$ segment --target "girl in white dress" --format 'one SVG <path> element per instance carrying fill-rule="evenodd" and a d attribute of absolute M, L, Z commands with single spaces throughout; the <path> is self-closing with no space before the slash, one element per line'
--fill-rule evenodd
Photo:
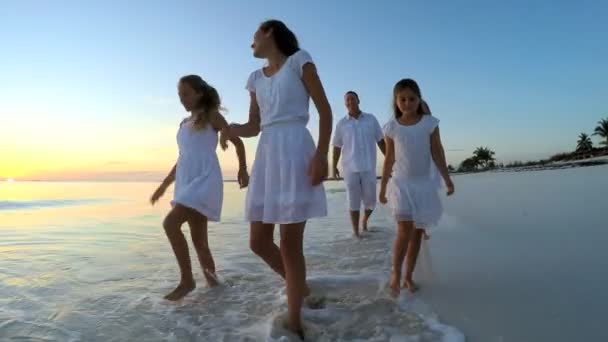
<path fill-rule="evenodd" d="M 434 162 L 447 187 L 447 195 L 454 193 L 454 186 L 449 175 L 438 126 L 439 120 L 427 113 L 422 104 L 420 89 L 415 81 L 410 79 L 403 79 L 395 85 L 393 93 L 393 105 L 395 118 L 389 121 L 385 126 L 386 155 L 384 164 L 379 199 L 381 203 L 388 203 L 398 224 L 398 233 L 394 244 L 393 259 L 393 269 L 389 286 L 394 296 L 399 295 L 402 266 L 407 253 L 405 274 L 403 278 L 403 286 L 413 292 L 417 291 L 417 287 L 412 278 L 424 230 L 438 222 L 443 212 L 439 195 L 440 184 L 432 174 L 432 163 Z"/>
<path fill-rule="evenodd" d="M 164 298 L 177 301 L 185 296 L 195 288 L 187 242 L 181 230 L 182 223 L 188 222 L 192 240 L 208 285 L 213 286 L 217 285 L 217 279 L 215 275 L 215 264 L 208 246 L 207 221 L 219 221 L 221 213 L 223 197 L 223 179 L 216 151 L 218 142 L 218 132 L 222 132 L 221 143 L 223 149 L 227 148 L 226 140 L 230 137 L 229 127 L 220 112 L 220 99 L 216 90 L 197 75 L 191 75 L 181 78 L 178 84 L 178 92 L 182 105 L 191 115 L 181 122 L 177 135 L 177 141 L 179 149 L 179 156 L 176 164 L 152 196 L 150 203 L 154 204 L 164 193 L 169 185 L 175 180 L 174 197 L 171 202 L 172 208 L 162 224 L 177 259 L 181 274 L 180 284 Z M 242 188 L 247 186 L 248 178 L 245 151 L 242 141 L 236 136 L 229 140 L 234 144 L 239 162 L 238 182 Z"/>
<path fill-rule="evenodd" d="M 255 33 L 252 48 L 255 57 L 266 59 L 267 65 L 251 74 L 246 85 L 250 93 L 250 106 L 249 121 L 242 125 L 231 124 L 232 133 L 242 137 L 252 137 L 261 134 L 251 174 L 251 180 L 246 199 L 246 219 L 251 222 L 250 247 L 258 255 L 276 272 L 286 280 L 288 307 L 288 329 L 303 336 L 300 318 L 300 312 L 303 299 L 309 292 L 306 282 L 306 271 L 303 250 L 303 236 L 306 220 L 327 215 L 325 191 L 321 183 L 327 175 L 327 156 L 332 125 L 332 113 L 322 85 L 311 57 L 306 51 L 299 49 L 297 38 L 281 21 L 271 20 L 263 23 Z M 319 114 L 319 139 L 316 149 L 313 140 L 306 126 L 309 119 L 309 101 L 311 97 Z M 280 224 L 280 249 L 273 241 L 274 224 Z"/>

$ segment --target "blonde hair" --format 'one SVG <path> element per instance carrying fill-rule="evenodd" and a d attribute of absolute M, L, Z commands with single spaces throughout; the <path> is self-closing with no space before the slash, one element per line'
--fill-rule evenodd
<path fill-rule="evenodd" d="M 197 93 L 202 94 L 202 95 L 195 109 L 192 113 L 194 116 L 193 127 L 196 129 L 204 129 L 210 120 L 210 115 L 223 109 L 221 106 L 221 101 L 218 92 L 214 87 L 210 85 L 198 75 L 188 75 L 183 77 L 179 81 L 179 83 L 186 84 L 192 88 Z"/>

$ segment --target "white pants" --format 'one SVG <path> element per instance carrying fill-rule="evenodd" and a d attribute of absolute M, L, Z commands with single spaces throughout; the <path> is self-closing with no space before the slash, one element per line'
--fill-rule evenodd
<path fill-rule="evenodd" d="M 366 172 L 346 173 L 345 172 L 344 179 L 347 191 L 348 203 L 350 211 L 359 211 L 361 208 L 362 203 L 365 210 L 371 210 L 375 209 L 376 203 L 376 189 L 377 181 L 375 171 L 364 171 Z"/>

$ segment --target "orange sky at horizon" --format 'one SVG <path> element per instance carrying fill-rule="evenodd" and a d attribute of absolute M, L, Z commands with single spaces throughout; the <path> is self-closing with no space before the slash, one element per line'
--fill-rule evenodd
<path fill-rule="evenodd" d="M 178 153 L 175 138 L 177 124 L 147 124 L 139 130 L 135 122 L 110 124 L 99 121 L 83 120 L 71 121 L 49 118 L 52 116 L 42 116 L 31 122 L 27 120 L 27 116 L 15 115 L 15 119 L 0 126 L 0 180 L 12 179 L 17 180 L 79 181 L 86 180 L 146 181 L 161 180 L 170 170 L 177 158 Z M 226 179 L 236 178 L 238 163 L 233 145 L 226 151 L 216 150 Z M 250 170 L 257 139 L 245 139 L 248 164 Z"/>

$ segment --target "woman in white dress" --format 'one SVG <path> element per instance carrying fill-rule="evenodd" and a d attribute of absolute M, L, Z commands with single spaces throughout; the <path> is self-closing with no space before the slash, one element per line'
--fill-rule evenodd
<path fill-rule="evenodd" d="M 417 287 L 412 278 L 424 230 L 436 224 L 441 217 L 442 209 L 439 193 L 440 184 L 433 175 L 432 162 L 446 184 L 448 196 L 454 192 L 454 186 L 448 171 L 438 126 L 439 120 L 429 114 L 422 102 L 420 89 L 414 80 L 404 78 L 395 85 L 393 93 L 393 105 L 395 118 L 389 121 L 384 128 L 385 133 L 386 153 L 379 197 L 381 203 L 388 203 L 398 224 L 398 230 L 393 253 L 393 269 L 389 286 L 396 297 L 400 291 L 400 281 L 403 262 L 406 257 L 406 270 L 403 280 L 403 286 L 413 292 L 417 291 Z"/>
<path fill-rule="evenodd" d="M 220 113 L 220 99 L 216 90 L 197 75 L 190 75 L 181 78 L 178 84 L 178 92 L 182 105 L 191 115 L 181 122 L 177 135 L 177 141 L 179 149 L 179 156 L 177 162 L 169 174 L 160 185 L 151 198 L 152 205 L 162 196 L 170 184 L 175 182 L 174 197 L 171 202 L 172 208 L 162 224 L 177 259 L 181 275 L 180 284 L 164 298 L 177 301 L 185 296 L 195 288 L 187 242 L 181 230 L 183 223 L 188 222 L 192 240 L 208 285 L 213 286 L 217 285 L 214 260 L 209 249 L 207 235 L 207 221 L 219 221 L 221 213 L 223 197 L 223 179 L 216 151 L 218 142 L 218 132 L 222 132 L 221 144 L 223 149 L 227 148 L 226 139 L 230 136 L 228 124 Z M 241 187 L 246 187 L 248 183 L 247 165 L 243 143 L 237 136 L 229 140 L 234 144 L 239 162 L 238 180 Z"/>
<path fill-rule="evenodd" d="M 332 113 L 315 66 L 309 54 L 299 48 L 296 36 L 281 21 L 271 20 L 263 23 L 255 33 L 252 48 L 255 57 L 266 59 L 266 66 L 252 73 L 246 83 L 250 94 L 250 106 L 249 121 L 241 125 L 231 124 L 232 133 L 242 137 L 252 137 L 261 134 L 251 174 L 251 180 L 246 199 L 246 219 L 251 222 L 250 248 L 286 281 L 288 305 L 288 328 L 303 337 L 300 319 L 300 312 L 303 299 L 309 292 L 306 282 L 306 271 L 303 250 L 303 235 L 306 222 L 310 218 L 326 216 L 327 212 L 325 192 L 321 182 L 327 175 L 327 156 L 332 125 Z M 306 126 L 309 119 L 309 103 L 311 97 L 319 114 L 319 140 L 316 147 Z M 273 241 L 274 224 L 280 224 L 280 249 Z"/>

